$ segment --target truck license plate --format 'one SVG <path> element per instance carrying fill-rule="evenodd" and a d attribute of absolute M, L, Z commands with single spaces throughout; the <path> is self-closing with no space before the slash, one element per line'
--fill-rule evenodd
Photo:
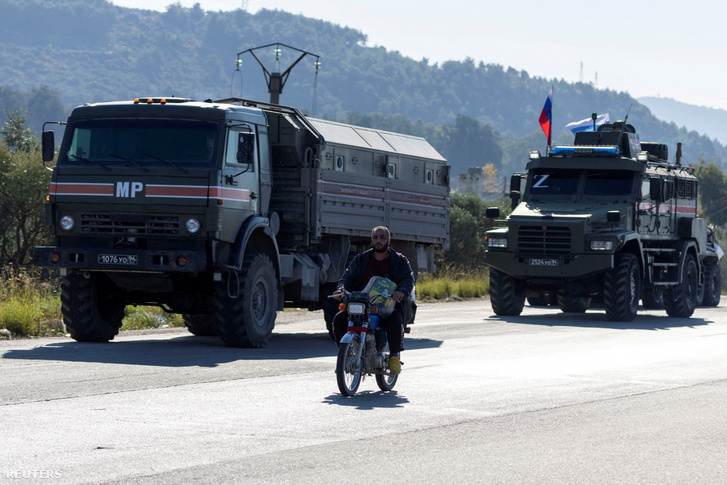
<path fill-rule="evenodd" d="M 101 264 L 129 265 L 138 265 L 138 256 L 134 255 L 98 254 L 98 263 Z"/>
<path fill-rule="evenodd" d="M 534 258 L 530 258 L 529 261 L 529 265 L 536 266 L 559 266 L 559 260 L 557 259 L 546 259 Z"/>

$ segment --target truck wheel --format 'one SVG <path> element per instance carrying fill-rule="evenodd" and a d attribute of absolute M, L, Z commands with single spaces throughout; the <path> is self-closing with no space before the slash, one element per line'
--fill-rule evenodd
<path fill-rule="evenodd" d="M 189 332 L 197 336 L 213 336 L 217 335 L 215 327 L 216 318 L 214 314 L 184 314 L 183 317 L 184 323 Z"/>
<path fill-rule="evenodd" d="M 642 289 L 642 303 L 644 308 L 650 310 L 660 310 L 664 308 L 663 300 L 664 296 L 664 290 L 657 288 L 653 288 L 649 289 Z"/>
<path fill-rule="evenodd" d="M 604 287 L 604 305 L 607 318 L 612 321 L 633 321 L 637 313 L 642 285 L 640 267 L 636 256 L 629 253 L 616 255 L 615 267 L 605 276 Z"/>
<path fill-rule="evenodd" d="M 664 304 L 667 314 L 671 317 L 686 318 L 692 315 L 696 306 L 698 287 L 698 268 L 694 256 L 690 254 L 686 256 L 681 282 L 676 286 L 672 287 L 670 291 L 666 292 L 664 296 Z"/>
<path fill-rule="evenodd" d="M 516 316 L 520 315 L 523 309 L 526 295 L 525 286 L 525 282 L 513 277 L 493 268 L 490 268 L 490 286 L 489 291 L 492 307 L 495 314 L 505 316 Z"/>
<path fill-rule="evenodd" d="M 232 271 L 227 273 L 215 290 L 216 331 L 226 345 L 233 347 L 263 347 L 268 342 L 273 330 L 276 316 L 277 288 L 274 268 L 269 257 L 261 252 L 246 253 L 242 269 L 239 273 Z"/>
<path fill-rule="evenodd" d="M 561 311 L 567 313 L 584 313 L 588 308 L 591 301 L 591 297 L 576 297 L 565 295 L 557 295 L 557 304 Z"/>
<path fill-rule="evenodd" d="M 321 298 L 325 323 L 328 332 L 331 339 L 336 340 L 333 331 L 333 320 L 339 309 L 338 310 L 339 301 L 327 297 L 330 295 L 336 290 L 337 286 L 335 283 L 325 284 L 322 288 Z"/>
<path fill-rule="evenodd" d="M 705 278 L 704 293 L 702 305 L 706 307 L 715 307 L 719 305 L 721 296 L 721 274 L 718 265 L 714 262 L 709 262 L 705 263 Z"/>
<path fill-rule="evenodd" d="M 62 314 L 64 323 L 72 338 L 81 342 L 107 342 L 111 340 L 117 335 L 122 324 L 125 306 L 118 298 L 118 291 L 104 274 L 91 274 L 88 278 L 78 275 L 66 276 L 62 278 L 61 289 Z"/>

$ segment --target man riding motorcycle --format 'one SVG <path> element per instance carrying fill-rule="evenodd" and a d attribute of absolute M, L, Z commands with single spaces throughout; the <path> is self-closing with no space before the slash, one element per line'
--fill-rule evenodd
<path fill-rule="evenodd" d="M 337 292 L 333 295 L 341 293 L 341 288 L 351 291 L 361 291 L 372 277 L 379 276 L 392 280 L 397 286 L 391 298 L 398 304 L 389 317 L 381 319 L 380 326 L 386 331 L 390 350 L 389 368 L 392 373 L 398 375 L 401 371 L 400 352 L 403 348 L 404 322 L 402 310 L 399 303 L 410 294 L 414 287 L 414 281 L 412 269 L 406 257 L 390 248 L 390 232 L 386 226 L 377 226 L 371 232 L 372 248 L 356 256 L 346 270 L 339 283 Z M 346 333 L 348 324 L 346 312 L 338 312 L 334 318 L 333 323 L 334 336 L 337 345 Z"/>

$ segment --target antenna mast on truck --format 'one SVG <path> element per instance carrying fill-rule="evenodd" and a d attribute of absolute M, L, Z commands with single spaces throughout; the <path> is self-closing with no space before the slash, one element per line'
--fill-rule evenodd
<path fill-rule="evenodd" d="M 292 69 L 307 55 L 315 57 L 316 61 L 314 62 L 316 81 L 314 84 L 314 90 L 317 89 L 317 75 L 320 67 L 319 56 L 315 54 L 281 43 L 274 43 L 257 47 L 237 53 L 237 71 L 241 64 L 241 56 L 249 52 L 262 68 L 266 81 L 270 95 L 270 104 L 279 104 L 280 95 Z M 266 48 L 275 46 L 275 61 L 272 73 L 269 71 L 257 55 L 255 51 Z M 280 72 L 280 62 L 281 46 L 298 52 L 300 55 L 285 71 Z M 316 93 L 314 92 L 314 101 L 313 111 L 315 111 L 315 101 Z"/>

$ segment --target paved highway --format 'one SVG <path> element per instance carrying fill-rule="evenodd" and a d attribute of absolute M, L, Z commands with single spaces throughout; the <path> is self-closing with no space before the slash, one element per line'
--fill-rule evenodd
<path fill-rule="evenodd" d="M 487 299 L 421 305 L 403 355 L 404 369 L 393 393 L 380 393 L 373 378 L 366 379 L 354 398 L 341 397 L 333 373 L 336 349 L 323 328 L 321 312 L 281 312 L 273 339 L 265 349 L 226 349 L 216 338 L 195 337 L 180 329 L 125 333 L 109 344 L 83 344 L 64 338 L 0 341 L 0 483 L 264 483 L 327 484 L 331 483 L 662 484 L 727 483 L 727 313 L 724 308 L 698 309 L 691 319 L 669 319 L 664 312 L 644 311 L 631 323 L 610 323 L 599 308 L 577 316 L 546 308 L 527 308 L 521 318 L 494 317 Z"/>

